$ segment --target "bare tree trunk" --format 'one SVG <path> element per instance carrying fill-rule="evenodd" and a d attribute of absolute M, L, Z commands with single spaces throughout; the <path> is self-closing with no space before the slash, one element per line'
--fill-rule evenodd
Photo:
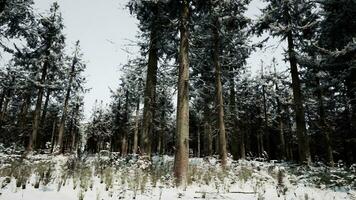
<path fill-rule="evenodd" d="M 215 68 L 216 87 L 217 99 L 218 118 L 218 122 L 219 138 L 218 136 L 219 144 L 219 153 L 221 161 L 221 164 L 223 168 L 226 166 L 227 160 L 226 140 L 226 136 L 224 118 L 224 107 L 222 91 L 221 74 L 222 72 L 220 63 L 219 58 L 220 43 L 219 28 L 220 26 L 218 17 L 217 16 L 214 20 L 213 28 L 213 43 L 214 41 L 213 57 Z"/>
<path fill-rule="evenodd" d="M 311 157 L 309 144 L 306 127 L 305 117 L 305 113 L 303 103 L 303 98 L 301 90 L 301 86 L 299 76 L 296 57 L 295 56 L 293 34 L 290 29 L 287 34 L 288 52 L 289 60 L 290 64 L 290 68 L 292 79 L 292 84 L 294 104 L 296 116 L 296 128 L 297 132 L 298 144 L 299 159 L 301 163 L 311 164 Z M 289 13 L 288 8 L 285 8 L 285 14 L 290 25 L 291 23 L 291 18 Z"/>
<path fill-rule="evenodd" d="M 69 80 L 67 89 L 64 103 L 63 107 L 62 116 L 60 122 L 58 136 L 58 141 L 56 149 L 55 148 L 56 153 L 63 153 L 64 149 L 63 142 L 64 132 L 65 126 L 65 122 L 67 117 L 68 109 L 72 84 L 75 77 L 75 67 L 78 61 L 77 59 L 78 47 L 79 42 L 77 42 L 76 47 L 77 47 L 74 57 L 72 61 L 71 70 L 69 76 Z"/>
<path fill-rule="evenodd" d="M 139 125 L 139 110 L 140 98 L 138 97 L 136 105 L 136 110 L 135 127 L 134 134 L 133 149 L 133 153 L 135 154 L 137 153 L 138 145 L 138 141 Z"/>
<path fill-rule="evenodd" d="M 188 164 L 189 158 L 189 59 L 188 55 L 189 43 L 188 39 L 189 37 L 188 29 L 189 19 L 189 0 L 183 0 L 182 5 L 180 25 L 180 36 L 179 71 L 178 88 L 177 111 L 177 121 L 176 148 L 174 166 L 174 173 L 176 180 L 178 186 L 186 187 L 187 185 Z"/>
<path fill-rule="evenodd" d="M 39 130 L 40 117 L 42 104 L 43 95 L 44 91 L 44 87 L 42 86 L 39 86 L 38 91 L 36 103 L 33 120 L 32 134 L 30 136 L 29 140 L 29 144 L 27 148 L 27 151 L 30 152 L 34 150 L 34 148 L 36 148 L 38 132 Z M 46 60 L 44 64 L 42 69 L 42 73 L 40 81 L 40 84 L 43 85 L 45 82 L 47 76 L 48 64 L 48 60 Z M 47 56 L 49 56 L 49 52 L 47 52 Z"/>
<path fill-rule="evenodd" d="M 47 89 L 46 97 L 45 98 L 45 102 L 42 110 L 42 114 L 39 126 L 41 127 L 41 130 L 38 135 L 38 140 L 36 149 L 37 148 L 42 148 L 43 146 L 44 145 L 42 139 L 43 141 L 44 129 L 45 121 L 47 113 L 48 107 L 50 96 L 51 90 L 49 89 Z"/>
<path fill-rule="evenodd" d="M 158 57 L 157 53 L 158 51 L 157 44 L 157 40 L 158 40 L 155 28 L 152 28 L 151 32 L 150 41 L 149 55 L 148 60 L 148 64 L 146 80 L 146 84 L 144 94 L 144 104 L 143 117 L 142 140 L 143 140 L 141 144 L 144 147 L 140 149 L 143 153 L 150 157 L 151 155 L 151 140 L 153 119 L 155 110 L 154 106 L 155 102 L 157 79 L 157 69 Z M 155 7 L 156 16 L 158 13 Z"/>

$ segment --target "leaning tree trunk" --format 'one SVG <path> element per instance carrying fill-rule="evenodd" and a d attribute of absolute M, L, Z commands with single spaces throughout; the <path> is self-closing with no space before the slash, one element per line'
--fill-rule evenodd
<path fill-rule="evenodd" d="M 71 69 L 69 76 L 69 80 L 67 89 L 64 103 L 63 108 L 62 115 L 59 126 L 58 138 L 58 142 L 56 146 L 55 153 L 63 153 L 64 149 L 63 142 L 64 133 L 65 125 L 66 117 L 67 119 L 69 101 L 70 97 L 71 89 L 72 84 L 75 77 L 75 66 L 77 63 L 76 52 L 72 62 Z"/>
<path fill-rule="evenodd" d="M 294 47 L 293 36 L 290 30 L 287 35 L 288 49 L 288 53 L 289 57 L 291 74 L 292 78 L 292 84 L 294 103 L 295 110 L 296 116 L 296 127 L 298 142 L 298 146 L 299 158 L 301 162 L 309 164 L 311 163 L 311 158 L 308 140 L 306 130 L 305 113 L 303 105 L 303 99 L 301 90 L 301 86 L 299 76 L 297 65 L 297 61 L 295 55 Z"/>
<path fill-rule="evenodd" d="M 219 19 L 216 17 L 214 20 L 213 29 L 213 40 L 214 44 L 213 55 L 213 59 L 215 67 L 216 89 L 217 101 L 218 117 L 219 143 L 219 153 L 221 161 L 221 164 L 223 168 L 226 166 L 227 160 L 226 139 L 225 127 L 224 118 L 224 107 L 222 90 L 221 75 L 222 71 L 219 59 L 220 38 L 219 33 Z"/>
<path fill-rule="evenodd" d="M 44 64 L 42 69 L 42 73 L 40 81 L 41 86 L 39 86 L 38 91 L 35 109 L 33 118 L 32 129 L 32 134 L 30 135 L 29 142 L 27 149 L 28 152 L 30 152 L 34 150 L 34 148 L 36 148 L 38 132 L 39 131 L 39 127 L 41 111 L 43 95 L 44 91 L 44 87 L 42 85 L 45 83 L 47 75 L 48 65 L 48 60 L 47 60 L 46 60 Z M 49 54 L 49 50 L 47 53 L 47 58 L 48 59 Z"/>
<path fill-rule="evenodd" d="M 174 173 L 176 180 L 178 186 L 186 187 L 187 185 L 188 166 L 189 156 L 189 59 L 188 55 L 189 41 L 188 42 L 189 35 L 188 31 L 189 17 L 189 0 L 183 0 L 182 5 L 180 27 L 180 37 L 179 68 L 178 88 L 177 111 L 177 121 L 176 148 L 174 166 Z"/>

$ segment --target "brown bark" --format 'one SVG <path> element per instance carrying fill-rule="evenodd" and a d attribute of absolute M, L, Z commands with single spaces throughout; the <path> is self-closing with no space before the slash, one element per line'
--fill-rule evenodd
<path fill-rule="evenodd" d="M 142 153 L 143 153 L 150 157 L 151 155 L 151 140 L 150 140 L 152 133 L 152 128 L 154 113 L 155 96 L 156 92 L 157 78 L 157 69 L 158 57 L 157 40 L 158 40 L 155 28 L 154 26 L 151 31 L 150 42 L 147 73 L 146 80 L 146 84 L 144 94 L 144 102 L 143 119 L 142 138 L 142 142 L 143 148 L 141 149 Z"/>
<path fill-rule="evenodd" d="M 219 20 L 217 17 L 214 19 L 213 30 L 213 40 L 214 44 L 213 55 L 213 59 L 215 68 L 216 88 L 217 100 L 218 118 L 218 122 L 219 138 L 218 136 L 219 144 L 219 153 L 222 167 L 225 167 L 227 162 L 226 138 L 226 136 L 224 118 L 224 107 L 222 90 L 221 75 L 222 71 L 219 59 L 220 38 L 219 34 L 219 30 L 220 24 L 219 25 Z"/>
<path fill-rule="evenodd" d="M 308 164 L 312 163 L 311 162 L 311 158 L 309 146 L 308 137 L 306 131 L 305 113 L 303 103 L 303 99 L 301 90 L 301 86 L 299 76 L 296 59 L 295 55 L 294 48 L 293 36 L 291 31 L 289 31 L 287 36 L 288 44 L 288 52 L 290 64 L 290 68 L 292 77 L 292 84 L 294 104 L 296 116 L 296 126 L 298 142 L 298 149 L 300 162 Z"/>
<path fill-rule="evenodd" d="M 296 128 L 298 141 L 298 145 L 299 161 L 307 164 L 311 164 L 311 159 L 309 143 L 307 134 L 305 118 L 305 113 L 303 103 L 303 98 L 301 90 L 301 86 L 299 76 L 296 57 L 292 30 L 288 30 L 287 35 L 288 54 L 290 66 L 290 70 L 292 78 L 292 86 L 293 94 L 294 106 L 296 117 Z M 288 24 L 291 25 L 292 20 L 287 5 L 285 5 L 284 10 L 284 15 Z"/>
<path fill-rule="evenodd" d="M 189 157 L 189 59 L 188 55 L 189 41 L 188 42 L 189 35 L 188 31 L 189 17 L 189 0 L 183 0 L 182 5 L 180 25 L 180 39 L 179 62 L 179 69 L 178 88 L 177 111 L 177 121 L 176 148 L 174 166 L 174 173 L 176 180 L 177 185 L 185 187 L 187 186 L 188 165 Z"/>

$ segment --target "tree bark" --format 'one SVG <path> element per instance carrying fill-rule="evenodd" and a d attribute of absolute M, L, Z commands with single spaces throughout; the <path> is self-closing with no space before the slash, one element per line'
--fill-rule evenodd
<path fill-rule="evenodd" d="M 150 40 L 149 52 L 148 59 L 148 64 L 146 80 L 146 84 L 144 94 L 144 102 L 143 119 L 142 138 L 142 142 L 143 148 L 141 148 L 142 153 L 143 153 L 150 157 L 151 155 L 151 145 L 152 127 L 155 108 L 154 108 L 156 92 L 157 78 L 157 74 L 158 52 L 157 42 L 158 40 L 156 27 L 152 27 L 151 31 Z M 157 6 L 155 6 L 153 11 L 155 16 L 154 19 L 154 26 L 157 25 L 156 19 L 158 14 L 159 14 L 157 10 Z"/>
<path fill-rule="evenodd" d="M 226 136 L 224 118 L 224 107 L 222 90 L 221 75 L 222 71 L 219 59 L 220 39 L 219 32 L 219 28 L 220 26 L 218 17 L 217 16 L 214 20 L 212 28 L 213 32 L 213 40 L 214 44 L 213 55 L 213 59 L 215 68 L 216 88 L 217 99 L 218 119 L 219 141 L 219 153 L 221 161 L 221 164 L 223 168 L 226 166 L 227 160 L 226 139 Z"/>
<path fill-rule="evenodd" d="M 296 116 L 296 128 L 298 141 L 298 145 L 299 161 L 302 163 L 311 164 L 311 159 L 309 143 L 306 130 L 305 113 L 303 103 L 303 98 L 301 90 L 301 86 L 299 76 L 296 57 L 292 30 L 288 30 L 287 35 L 288 54 L 290 66 L 290 70 L 292 78 L 292 88 L 293 92 L 294 108 Z M 285 6 L 284 10 L 284 14 L 286 18 L 288 25 L 291 25 L 291 17 L 287 5 L 283 5 Z"/>
<path fill-rule="evenodd" d="M 292 84 L 294 104 L 296 116 L 296 126 L 298 142 L 298 149 L 300 162 L 305 163 L 309 165 L 311 162 L 311 158 L 308 139 L 306 131 L 305 113 L 303 103 L 303 99 L 301 91 L 301 86 L 299 76 L 296 59 L 295 55 L 294 48 L 293 36 L 291 31 L 289 31 L 287 36 L 288 44 L 288 52 L 290 64 L 290 68 L 292 77 Z"/>
<path fill-rule="evenodd" d="M 55 150 L 56 152 L 54 153 L 63 153 L 64 149 L 63 142 L 64 133 L 65 125 L 66 117 L 67 119 L 69 100 L 70 100 L 70 96 L 72 84 L 75 77 L 75 67 L 77 63 L 77 49 L 73 58 L 70 72 L 69 76 L 69 80 L 67 89 L 64 103 L 63 108 L 62 115 L 59 126 L 58 139 L 58 141 L 57 146 Z"/>
<path fill-rule="evenodd" d="M 42 72 L 41 76 L 40 83 L 41 84 L 38 89 L 36 104 L 34 114 L 32 126 L 32 133 L 30 136 L 29 140 L 29 144 L 27 148 L 27 151 L 30 152 L 36 149 L 37 139 L 39 128 L 40 118 L 42 103 L 43 96 L 44 90 L 43 84 L 44 84 L 46 80 L 48 67 L 49 63 L 48 64 L 49 49 L 46 54 L 47 54 L 47 57 L 43 65 Z"/>
<path fill-rule="evenodd" d="M 189 0 L 183 0 L 181 7 L 180 34 L 179 66 L 178 90 L 177 107 L 177 121 L 176 148 L 174 166 L 174 173 L 176 180 L 178 186 L 186 187 L 187 185 L 188 164 L 189 158 L 189 59 L 188 55 L 189 43 L 188 39 L 189 37 L 188 29 L 189 21 Z"/>

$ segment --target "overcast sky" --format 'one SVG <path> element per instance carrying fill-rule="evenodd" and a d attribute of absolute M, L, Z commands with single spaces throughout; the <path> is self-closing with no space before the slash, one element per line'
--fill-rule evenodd
<path fill-rule="evenodd" d="M 109 88 L 114 88 L 118 87 L 120 65 L 126 63 L 129 57 L 134 57 L 139 48 L 130 46 L 138 31 L 137 24 L 137 20 L 131 16 L 125 6 L 127 0 L 58 0 L 64 21 L 68 49 L 72 46 L 76 40 L 80 40 L 82 49 L 84 54 L 84 58 L 87 62 L 87 69 L 86 73 L 88 78 L 87 86 L 91 88 L 91 92 L 85 96 L 85 115 L 88 117 L 96 99 L 101 100 L 105 103 L 110 102 L 110 93 Z M 274 56 L 281 60 L 282 49 L 280 44 L 279 48 L 269 48 L 265 51 L 259 51 L 252 54 L 248 60 L 248 65 L 252 67 L 252 72 L 260 68 L 261 58 L 265 63 L 269 64 Z M 248 11 L 248 17 L 255 18 L 260 14 L 259 9 L 265 5 L 258 0 L 253 0 Z M 56 0 L 35 0 L 35 9 L 41 13 L 49 9 L 50 5 Z M 274 45 L 278 44 L 278 40 L 274 39 L 267 45 Z"/>

